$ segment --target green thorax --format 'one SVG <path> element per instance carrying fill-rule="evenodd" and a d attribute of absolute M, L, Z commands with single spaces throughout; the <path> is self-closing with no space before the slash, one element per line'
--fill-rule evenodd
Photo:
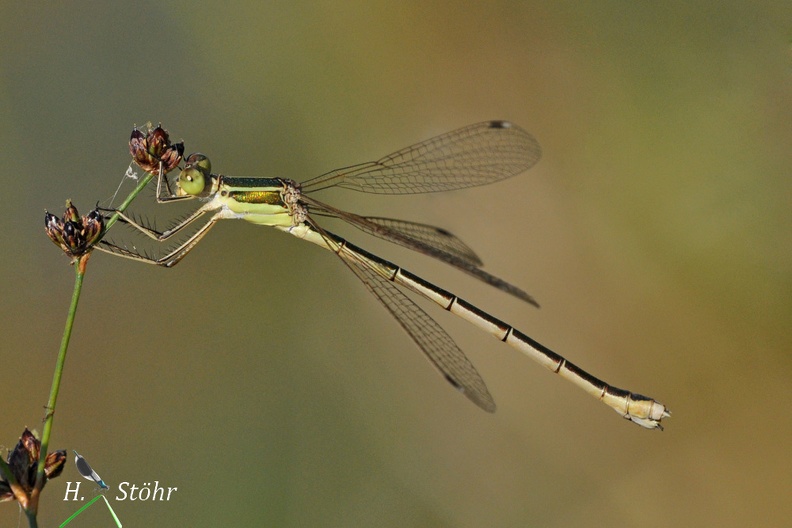
<path fill-rule="evenodd" d="M 286 185 L 283 180 L 276 178 L 232 178 L 221 176 L 218 184 L 217 191 L 214 195 L 214 201 L 221 205 L 236 218 L 240 218 L 255 224 L 274 226 L 291 226 L 293 222 L 288 205 L 283 202 L 283 193 Z"/>
<path fill-rule="evenodd" d="M 222 177 L 219 186 L 219 190 L 222 195 L 232 200 L 240 203 L 255 204 L 284 205 L 281 197 L 284 186 L 283 181 L 277 178 L 236 178 Z"/>

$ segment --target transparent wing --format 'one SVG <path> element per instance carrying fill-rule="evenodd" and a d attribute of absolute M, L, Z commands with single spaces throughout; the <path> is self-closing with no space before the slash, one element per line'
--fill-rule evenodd
<path fill-rule="evenodd" d="M 469 247 L 452 234 L 437 227 L 388 218 L 364 217 L 340 210 L 304 195 L 302 199 L 310 206 L 312 214 L 316 212 L 321 215 L 336 217 L 372 235 L 419 252 L 453 266 L 488 284 L 539 308 L 538 302 L 527 292 L 481 269 L 481 261 Z"/>
<path fill-rule="evenodd" d="M 535 165 L 541 157 L 541 148 L 535 138 L 523 129 L 506 121 L 490 121 L 467 126 L 400 150 L 379 160 L 335 170 L 305 182 L 301 185 L 303 192 L 313 192 L 335 186 L 363 192 L 382 194 L 409 194 L 446 191 L 488 184 L 517 175 Z"/>
<path fill-rule="evenodd" d="M 309 206 L 311 214 L 342 219 L 369 234 L 406 247 L 422 251 L 415 247 L 414 243 L 430 248 L 442 253 L 447 254 L 466 262 L 473 266 L 481 266 L 483 263 L 476 253 L 461 240 L 451 233 L 439 227 L 404 220 L 380 217 L 362 216 L 344 211 L 319 201 L 311 197 L 302 195 L 301 200 Z M 440 258 L 433 254 L 429 256 Z"/>
<path fill-rule="evenodd" d="M 488 412 L 494 412 L 496 407 L 493 399 L 480 375 L 464 353 L 442 327 L 404 294 L 391 282 L 376 272 L 365 260 L 354 254 L 341 251 L 336 253 L 379 300 L 419 347 L 434 366 L 449 383 L 477 405 Z M 319 228 L 319 231 L 331 246 L 339 246 L 332 236 Z"/>
<path fill-rule="evenodd" d="M 399 233 L 411 239 L 454 256 L 476 266 L 482 266 L 483 263 L 476 253 L 460 239 L 445 229 L 425 224 L 390 218 L 366 216 L 362 218 L 370 225 L 372 224 L 387 232 Z M 377 232 L 373 232 L 363 229 L 373 235 L 380 236 Z"/>

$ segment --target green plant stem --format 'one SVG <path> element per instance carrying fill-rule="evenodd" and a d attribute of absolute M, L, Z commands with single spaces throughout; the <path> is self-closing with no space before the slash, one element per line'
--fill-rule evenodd
<path fill-rule="evenodd" d="M 86 268 L 91 252 L 88 252 L 78 258 L 75 267 L 75 283 L 73 293 L 54 373 L 49 399 L 46 408 L 36 480 L 29 502 L 24 509 L 31 528 L 37 528 L 37 517 L 38 499 L 45 482 L 45 470 L 46 460 L 58 395 L 69 343 L 79 300 Z M 124 211 L 154 177 L 153 173 L 146 173 L 135 188 L 122 203 L 106 223 L 100 240 L 119 218 L 119 213 Z"/>
<path fill-rule="evenodd" d="M 107 221 L 102 236 L 115 224 L 119 217 L 119 213 L 124 212 L 131 203 L 152 179 L 155 175 L 152 173 L 146 173 L 145 175 L 138 184 L 117 209 L 117 212 L 112 215 Z"/>
<path fill-rule="evenodd" d="M 35 485 L 31 495 L 29 506 L 26 510 L 28 517 L 32 514 L 34 519 L 37 511 L 38 498 L 44 484 L 45 476 L 44 475 L 49 442 L 61 380 L 65 363 L 66 357 L 82 286 L 87 263 L 91 253 L 86 253 L 77 260 L 75 267 L 75 281 L 73 293 L 54 373 L 49 399 L 47 404 Z"/>
<path fill-rule="evenodd" d="M 29 528 L 38 528 L 36 513 L 28 510 L 25 510 L 29 525 Z"/>

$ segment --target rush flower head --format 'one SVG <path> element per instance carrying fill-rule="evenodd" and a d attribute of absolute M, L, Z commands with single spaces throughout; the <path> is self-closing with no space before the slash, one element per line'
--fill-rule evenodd
<path fill-rule="evenodd" d="M 45 231 L 49 238 L 69 256 L 76 258 L 90 251 L 99 238 L 104 228 L 104 218 L 98 210 L 93 210 L 87 215 L 81 217 L 71 201 L 67 200 L 66 209 L 61 219 L 45 210 Z"/>
<path fill-rule="evenodd" d="M 177 167 L 183 156 L 184 147 L 182 142 L 171 144 L 168 132 L 159 125 L 155 128 L 148 127 L 146 134 L 134 127 L 129 141 L 130 153 L 136 164 L 149 173 L 157 173 L 161 168 L 165 174 Z"/>
<path fill-rule="evenodd" d="M 33 490 L 38 469 L 40 450 L 40 441 L 26 428 L 15 448 L 9 453 L 7 463 L 17 483 L 29 497 Z M 44 485 L 49 480 L 60 475 L 64 467 L 67 458 L 65 449 L 48 454 L 45 461 L 45 474 Z M 0 502 L 16 499 L 9 482 L 0 476 Z"/>

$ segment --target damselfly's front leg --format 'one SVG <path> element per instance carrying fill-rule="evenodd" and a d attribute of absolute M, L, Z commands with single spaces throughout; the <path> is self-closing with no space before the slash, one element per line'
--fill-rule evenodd
<path fill-rule="evenodd" d="M 198 243 L 215 224 L 221 217 L 220 213 L 213 216 L 210 220 L 199 229 L 184 242 L 180 244 L 164 256 L 158 258 L 154 258 L 103 240 L 95 248 L 101 251 L 113 254 L 134 260 L 157 265 L 169 268 L 174 266 L 184 258 Z M 139 226 L 142 232 L 146 232 L 144 226 Z M 184 226 L 182 225 L 176 230 L 180 230 Z M 175 233 L 169 232 L 168 237 Z M 138 225 L 131 223 L 130 225 Z M 159 241 L 156 237 L 152 237 Z"/>
<path fill-rule="evenodd" d="M 211 174 L 211 164 L 206 156 L 197 153 L 189 156 L 185 168 L 180 171 L 177 183 L 177 193 L 172 190 L 168 179 L 160 164 L 157 187 L 156 198 L 158 203 L 166 203 L 196 198 L 207 194 L 212 187 L 214 180 Z M 207 212 L 218 208 L 207 203 L 166 230 L 161 232 L 144 225 L 128 216 L 121 210 L 109 210 L 117 215 L 125 223 L 136 229 L 150 238 L 160 242 L 168 239 L 190 225 Z M 167 190 L 167 194 L 163 194 L 163 187 Z"/>
<path fill-rule="evenodd" d="M 157 203 L 167 203 L 186 200 L 194 198 L 192 195 L 175 192 L 171 189 L 171 185 L 166 173 L 162 168 L 162 163 L 160 163 L 160 168 L 158 172 L 156 198 Z M 167 190 L 166 194 L 163 194 L 163 188 Z M 185 171 L 182 171 L 179 176 L 181 179 L 181 174 Z"/>
<path fill-rule="evenodd" d="M 126 224 L 144 234 L 150 238 L 159 242 L 167 240 L 193 223 L 207 212 L 215 209 L 207 206 L 207 204 L 193 212 L 188 216 L 171 227 L 163 231 L 159 231 L 148 226 L 142 224 L 118 210 L 102 210 L 112 212 L 118 215 L 121 221 Z"/>

